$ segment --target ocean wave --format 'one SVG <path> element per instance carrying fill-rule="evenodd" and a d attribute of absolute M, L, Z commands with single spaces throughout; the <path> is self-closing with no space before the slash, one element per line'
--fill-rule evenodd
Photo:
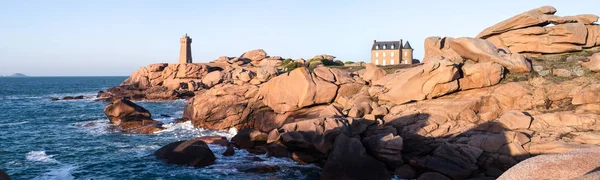
<path fill-rule="evenodd" d="M 60 180 L 68 180 L 75 179 L 73 175 L 71 174 L 73 170 L 74 170 L 78 167 L 71 165 L 65 165 L 58 168 L 52 169 L 51 170 L 40 177 L 33 178 L 36 180 L 51 180 L 49 179 L 55 180 L 53 179 Z"/>
<path fill-rule="evenodd" d="M 209 130 L 201 128 L 197 128 L 192 125 L 191 121 L 185 121 L 187 122 L 177 123 L 169 123 L 162 126 L 166 128 L 166 129 L 156 132 L 154 133 L 156 134 L 175 133 L 181 134 L 190 135 L 193 137 L 210 136 L 222 136 L 228 138 L 226 139 L 230 139 L 237 134 L 237 129 L 233 128 L 231 128 L 227 131 L 221 130 Z"/>
<path fill-rule="evenodd" d="M 10 126 L 24 124 L 29 122 L 27 121 L 21 121 L 23 122 L 8 123 L 0 124 L 0 128 L 2 126 Z"/>
<path fill-rule="evenodd" d="M 106 134 L 110 132 L 109 129 L 110 124 L 108 119 L 98 119 L 96 120 L 88 121 L 73 123 L 74 127 L 75 126 L 83 127 L 80 129 L 82 130 L 86 133 L 92 135 L 101 135 Z"/>
<path fill-rule="evenodd" d="M 35 162 L 54 163 L 59 163 L 58 161 L 52 158 L 55 155 L 47 155 L 45 151 L 32 151 L 27 153 L 26 158 L 27 160 Z"/>

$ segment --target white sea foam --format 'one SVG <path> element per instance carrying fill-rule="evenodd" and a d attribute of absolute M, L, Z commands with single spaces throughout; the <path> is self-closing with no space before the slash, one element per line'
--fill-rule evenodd
<path fill-rule="evenodd" d="M 21 121 L 23 122 L 8 123 L 0 124 L 0 128 L 2 126 L 10 126 L 24 124 L 29 122 L 27 121 Z"/>
<path fill-rule="evenodd" d="M 26 158 L 27 160 L 36 162 L 53 163 L 59 163 L 58 161 L 52 158 L 55 155 L 47 155 L 45 151 L 32 151 L 27 153 Z"/>
<path fill-rule="evenodd" d="M 34 179 L 47 180 L 69 180 L 74 179 L 74 176 L 71 174 L 73 170 L 78 168 L 72 165 L 65 165 L 55 169 L 52 169 L 48 172 L 43 175 L 44 176 L 34 178 Z"/>
<path fill-rule="evenodd" d="M 102 135 L 108 133 L 109 133 L 108 127 L 110 126 L 109 121 L 108 119 L 97 119 L 97 120 L 81 122 L 78 122 L 73 124 L 74 126 L 78 126 L 84 131 L 88 134 L 93 135 Z"/>
<path fill-rule="evenodd" d="M 192 137 L 209 136 L 222 136 L 227 138 L 230 139 L 237 134 L 237 129 L 233 128 L 228 131 L 212 130 L 208 130 L 201 128 L 197 128 L 192 125 L 191 121 L 185 121 L 187 122 L 177 123 L 169 123 L 162 126 L 166 128 L 166 129 L 156 132 L 156 134 L 171 133 L 175 133 L 183 135 L 191 135 Z"/>

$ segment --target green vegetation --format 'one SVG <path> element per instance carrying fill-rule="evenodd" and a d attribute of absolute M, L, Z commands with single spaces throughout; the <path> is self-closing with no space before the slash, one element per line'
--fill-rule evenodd
<path fill-rule="evenodd" d="M 348 61 L 344 62 L 344 64 L 354 64 L 356 62 L 351 61 Z"/>
<path fill-rule="evenodd" d="M 344 64 L 343 62 L 339 60 L 333 61 L 325 59 L 318 58 L 314 58 L 310 60 L 309 59 L 308 64 L 309 64 L 313 62 L 320 62 L 325 66 L 343 66 Z"/>
<path fill-rule="evenodd" d="M 284 66 L 294 61 L 290 58 L 286 58 L 285 61 L 284 59 L 281 65 L 282 66 Z"/>
<path fill-rule="evenodd" d="M 290 62 L 292 63 L 288 63 L 285 65 L 284 66 L 282 62 L 282 65 L 287 73 L 288 72 L 289 72 L 299 67 L 300 67 L 304 66 L 300 63 L 298 62 Z"/>

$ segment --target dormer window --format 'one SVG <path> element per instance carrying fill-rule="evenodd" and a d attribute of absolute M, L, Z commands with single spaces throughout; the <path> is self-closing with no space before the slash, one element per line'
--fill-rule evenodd
<path fill-rule="evenodd" d="M 383 49 L 386 49 L 387 48 L 386 45 L 383 45 Z"/>
<path fill-rule="evenodd" d="M 379 45 L 376 45 L 375 49 L 379 49 Z"/>
<path fill-rule="evenodd" d="M 395 47 L 392 43 L 391 48 L 392 49 L 396 48 Z"/>

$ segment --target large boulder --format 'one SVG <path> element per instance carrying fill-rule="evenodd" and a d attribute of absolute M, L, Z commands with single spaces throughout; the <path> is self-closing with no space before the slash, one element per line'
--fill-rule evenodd
<path fill-rule="evenodd" d="M 267 143 L 279 142 L 285 146 L 288 150 L 292 151 L 293 159 L 302 163 L 311 163 L 318 162 L 332 149 L 335 138 L 340 134 L 348 130 L 346 124 L 343 119 L 331 118 L 316 118 L 314 119 L 304 120 L 283 125 L 281 128 L 272 130 L 269 134 Z"/>
<path fill-rule="evenodd" d="M 508 47 L 513 52 L 519 53 L 524 52 L 551 53 L 559 53 L 575 51 L 582 51 L 582 44 L 586 44 L 587 33 L 587 29 L 585 25 L 578 23 L 570 23 L 568 24 L 562 24 L 550 27 L 533 27 L 511 31 L 499 35 L 504 45 Z"/>
<path fill-rule="evenodd" d="M 428 168 L 446 175 L 455 179 L 465 179 L 470 176 L 474 171 L 478 169 L 477 162 L 477 158 L 481 155 L 483 151 L 478 148 L 463 144 L 444 144 L 434 150 L 432 154 L 421 158 L 418 162 L 420 166 Z"/>
<path fill-rule="evenodd" d="M 183 118 L 191 120 L 193 125 L 197 127 L 209 129 L 225 129 L 239 125 L 246 119 L 247 114 L 242 113 L 247 109 L 249 99 L 255 95 L 257 91 L 257 87 L 253 85 L 244 85 L 220 84 L 198 95 L 191 99 L 189 104 L 184 109 L 184 113 Z"/>
<path fill-rule="evenodd" d="M 388 74 L 384 71 L 384 70 L 377 67 L 377 66 L 370 63 L 369 63 L 365 65 L 366 69 L 360 72 L 360 77 L 365 81 L 370 82 L 375 81 L 386 75 Z"/>
<path fill-rule="evenodd" d="M 484 63 L 469 63 L 465 64 L 461 67 L 463 76 L 463 78 L 458 79 L 459 83 L 460 89 L 463 90 L 478 88 L 490 86 L 497 84 L 504 78 L 504 67 L 496 63 L 492 62 L 486 62 Z"/>
<path fill-rule="evenodd" d="M 550 6 L 541 6 L 543 7 L 536 8 L 510 18 L 485 29 L 475 37 L 480 38 L 486 38 L 496 34 L 499 34 L 513 30 L 520 29 L 533 26 L 544 26 L 550 23 L 549 21 L 553 15 L 557 11 L 554 7 Z"/>
<path fill-rule="evenodd" d="M 600 26 L 593 23 L 598 20 L 598 16 L 589 14 L 562 17 L 554 15 L 556 8 L 549 6 L 544 6 L 539 8 L 533 9 L 503 21 L 483 30 L 476 38 L 487 39 L 497 47 L 506 48 L 515 53 L 526 53 L 531 55 L 535 55 L 553 53 L 562 53 L 576 51 L 580 51 L 584 48 L 589 48 L 599 45 L 598 41 L 600 36 L 598 29 Z M 554 24 L 554 26 L 546 26 L 550 24 Z"/>
<path fill-rule="evenodd" d="M 277 113 L 283 113 L 297 110 L 301 108 L 315 105 L 331 103 L 335 97 L 337 92 L 338 86 L 328 81 L 327 76 L 334 76 L 331 72 L 327 71 L 321 74 L 314 73 L 310 73 L 307 68 L 302 67 L 294 70 L 287 74 L 284 74 L 274 78 L 262 85 L 259 90 L 258 98 L 263 98 L 263 103 L 269 107 Z"/>
<path fill-rule="evenodd" d="M 425 39 L 424 46 L 424 50 L 425 54 L 423 58 L 423 63 L 428 63 L 426 62 L 442 59 L 447 59 L 453 62 L 457 63 L 461 63 L 465 60 L 461 56 L 451 49 L 449 42 L 455 38 L 447 37 L 440 38 L 442 37 L 433 36 L 435 37 L 429 37 Z"/>
<path fill-rule="evenodd" d="M 193 139 L 195 140 L 179 141 L 170 143 L 162 147 L 154 153 L 157 158 L 171 164 L 184 165 L 196 167 L 202 167 L 214 164 L 216 158 L 213 153 L 205 142 L 199 139 Z"/>
<path fill-rule="evenodd" d="M 107 116 L 111 124 L 117 125 L 120 129 L 127 132 L 138 133 L 152 133 L 162 129 L 162 124 L 159 122 L 152 119 L 149 111 L 142 107 L 128 100 L 124 99 L 121 99 L 114 101 L 107 105 L 104 110 L 105 115 Z"/>
<path fill-rule="evenodd" d="M 525 160 L 509 169 L 498 178 L 500 180 L 519 179 L 526 180 L 549 179 L 554 179 L 558 178 L 563 179 L 578 179 L 592 173 L 600 168 L 600 148 L 590 148 L 588 149 L 584 149 L 572 151 L 566 153 L 542 155 Z"/>
<path fill-rule="evenodd" d="M 421 66 L 415 67 L 401 72 L 388 75 L 374 82 L 373 85 L 383 87 L 383 94 L 379 96 L 380 103 L 402 104 L 408 102 L 434 98 L 456 91 L 459 88 L 457 80 L 460 76 L 458 69 L 453 63 L 447 60 L 427 62 Z"/>
<path fill-rule="evenodd" d="M 259 65 L 261 60 L 267 58 L 267 53 L 262 49 L 257 49 L 253 50 L 246 52 L 240 56 L 240 59 L 250 61 L 255 65 Z"/>
<path fill-rule="evenodd" d="M 517 54 L 513 54 L 506 52 L 501 54 L 499 49 L 488 41 L 481 39 L 462 37 L 464 38 L 460 38 L 454 39 L 449 42 L 451 49 L 464 58 L 472 60 L 476 62 L 494 62 L 499 64 L 505 67 L 512 72 L 523 73 L 527 73 L 531 71 L 531 64 L 521 55 Z"/>
<path fill-rule="evenodd" d="M 11 180 L 11 179 L 8 174 L 1 169 L 0 170 L 0 180 Z"/>
<path fill-rule="evenodd" d="M 390 169 L 394 169 L 404 164 L 401 153 L 403 146 L 403 139 L 399 136 L 395 135 L 395 133 L 383 133 L 377 134 L 372 136 L 366 137 L 362 140 L 362 143 L 365 147 L 368 153 L 377 159 L 385 163 Z"/>
<path fill-rule="evenodd" d="M 354 138 L 350 138 L 343 134 L 339 134 L 335 140 L 333 149 L 330 153 L 325 164 L 321 175 L 321 179 L 390 179 L 391 177 L 384 164 L 381 162 L 368 155 L 365 149 L 362 145 L 359 139 Z"/>
<path fill-rule="evenodd" d="M 212 87 L 217 84 L 221 83 L 223 80 L 221 71 L 214 71 L 209 73 L 201 80 L 202 84 L 203 84 L 208 88 Z"/>

